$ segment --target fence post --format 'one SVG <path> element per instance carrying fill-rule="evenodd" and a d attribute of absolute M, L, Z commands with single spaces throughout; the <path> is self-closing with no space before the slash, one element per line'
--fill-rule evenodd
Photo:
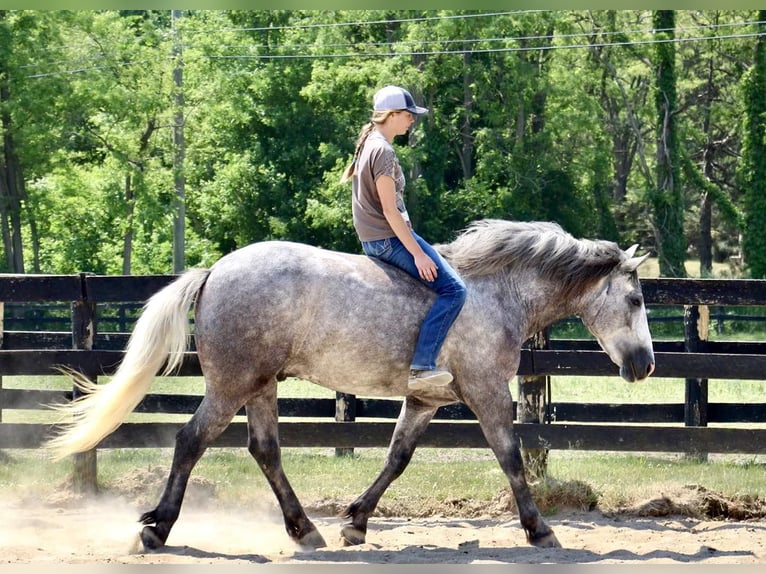
<path fill-rule="evenodd" d="M 533 423 L 538 424 L 546 422 L 546 403 L 551 398 L 546 396 L 550 376 L 518 376 L 517 419 L 519 423 Z M 522 447 L 522 456 L 524 461 L 526 473 L 530 480 L 535 480 L 545 478 L 547 471 L 548 449 L 544 448 L 528 449 Z M 530 349 L 549 349 L 549 330 L 547 329 L 535 334 L 531 340 Z"/>
<path fill-rule="evenodd" d="M 338 422 L 353 422 L 356 418 L 356 395 L 336 392 L 336 403 L 335 420 Z M 354 453 L 354 448 L 346 448 L 336 447 L 335 454 L 337 457 L 344 456 L 352 456 Z"/>
<path fill-rule="evenodd" d="M 684 309 L 684 352 L 696 353 L 705 351 L 705 345 L 709 335 L 709 308 L 705 305 L 698 306 L 694 305 L 686 305 Z M 685 382 L 685 399 L 684 410 L 685 426 L 696 427 L 706 427 L 708 423 L 708 379 L 687 378 Z M 708 453 L 700 452 L 689 452 L 687 457 L 706 461 Z"/>
<path fill-rule="evenodd" d="M 88 301 L 85 286 L 85 275 L 84 272 L 81 276 L 82 286 L 82 299 L 71 302 L 72 330 L 73 349 L 92 350 L 96 332 L 96 303 Z M 96 448 L 86 452 L 73 455 L 73 488 L 76 492 L 86 494 L 94 494 L 97 490 L 97 465 Z M 73 400 L 83 393 L 74 385 L 73 390 Z M 97 378 L 96 374 L 90 373 L 82 373 L 95 383 Z"/>

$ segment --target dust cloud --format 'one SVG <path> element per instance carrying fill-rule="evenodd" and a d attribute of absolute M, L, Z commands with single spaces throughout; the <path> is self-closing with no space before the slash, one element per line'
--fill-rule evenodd
<path fill-rule="evenodd" d="M 564 548 L 544 549 L 528 546 L 515 512 L 486 508 L 484 515 L 433 514 L 413 517 L 420 509 L 411 507 L 386 516 L 376 513 L 370 521 L 366 544 L 345 548 L 338 537 L 343 520 L 334 516 L 339 504 L 324 504 L 325 513 L 315 507 L 307 511 L 327 543 L 326 549 L 301 549 L 288 538 L 274 498 L 238 503 L 224 503 L 215 496 L 213 485 L 192 477 L 181 514 L 161 552 L 145 553 L 137 545 L 139 515 L 155 505 L 168 469 L 150 467 L 115 480 L 117 490 L 89 498 L 75 495 L 66 484 L 6 491 L 0 506 L 0 574 L 9 565 L 33 565 L 35 574 L 77 564 L 79 574 L 93 571 L 93 565 L 163 565 L 212 564 L 251 567 L 255 564 L 368 565 L 397 564 L 501 564 L 505 568 L 518 564 L 644 564 L 653 563 L 736 564 L 743 566 L 766 563 L 766 519 L 751 511 L 744 520 L 713 519 L 708 515 L 689 511 L 690 501 L 699 499 L 718 508 L 721 501 L 698 489 L 684 489 L 638 506 L 627 513 L 605 513 L 596 509 L 560 511 L 546 518 Z"/>

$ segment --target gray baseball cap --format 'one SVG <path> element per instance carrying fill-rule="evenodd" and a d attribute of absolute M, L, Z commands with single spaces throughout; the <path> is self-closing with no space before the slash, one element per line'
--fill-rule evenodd
<path fill-rule="evenodd" d="M 415 115 L 422 115 L 429 112 L 427 108 L 416 105 L 409 91 L 397 86 L 389 85 L 376 92 L 373 98 L 374 107 L 374 111 L 402 110 L 406 110 Z"/>

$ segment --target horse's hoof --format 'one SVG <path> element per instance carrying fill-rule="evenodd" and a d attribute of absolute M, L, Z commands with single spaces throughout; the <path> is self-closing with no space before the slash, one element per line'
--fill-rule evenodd
<path fill-rule="evenodd" d="M 529 541 L 532 545 L 541 548 L 561 548 L 562 546 L 552 531 L 538 538 L 531 538 Z"/>
<path fill-rule="evenodd" d="M 158 550 L 164 546 L 164 542 L 156 533 L 155 529 L 150 526 L 145 526 L 140 533 L 140 540 L 146 553 Z"/>
<path fill-rule="evenodd" d="M 358 529 L 351 525 L 345 525 L 341 531 L 341 540 L 344 546 L 352 546 L 364 544 L 366 541 L 366 533 Z"/>
<path fill-rule="evenodd" d="M 133 539 L 128 549 L 128 555 L 135 555 L 145 553 L 145 549 L 141 539 L 140 534 L 136 534 Z"/>
<path fill-rule="evenodd" d="M 326 543 L 319 531 L 315 529 L 302 537 L 297 541 L 300 546 L 303 547 L 315 549 L 326 547 Z"/>

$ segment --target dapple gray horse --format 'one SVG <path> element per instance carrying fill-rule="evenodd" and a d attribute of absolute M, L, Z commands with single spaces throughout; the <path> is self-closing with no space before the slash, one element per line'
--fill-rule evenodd
<path fill-rule="evenodd" d="M 259 242 L 228 254 L 209 269 L 191 269 L 156 294 L 147 303 L 131 337 L 124 359 L 112 380 L 103 386 L 79 381 L 88 394 L 63 408 L 72 416 L 49 445 L 59 457 L 92 448 L 119 425 L 145 395 L 155 375 L 166 362 L 165 375 L 178 365 L 187 346 L 190 308 L 195 305 L 195 337 L 207 391 L 197 411 L 178 433 L 171 470 L 158 506 L 139 518 L 144 525 L 139 537 L 146 551 L 163 547 L 177 518 L 193 466 L 244 405 L 249 433 L 248 448 L 268 480 L 280 504 L 288 535 L 299 544 L 321 548 L 326 542 L 305 513 L 282 468 L 277 431 L 277 381 L 296 376 L 340 392 L 366 396 L 405 397 L 383 469 L 372 485 L 345 509 L 348 520 L 341 533 L 346 544 L 364 544 L 368 520 L 386 489 L 405 469 L 422 434 L 439 406 L 461 401 L 471 409 L 509 481 L 529 544 L 559 547 L 558 540 L 537 509 L 526 483 L 519 442 L 513 431 L 513 410 L 509 382 L 517 372 L 522 344 L 537 331 L 564 317 L 578 315 L 628 381 L 644 380 L 654 370 L 654 355 L 637 270 L 645 257 L 635 257 L 635 246 L 625 252 L 612 242 L 575 239 L 555 224 L 484 220 L 473 223 L 452 242 L 438 247 L 467 284 L 467 300 L 443 347 L 437 366 L 454 374 L 450 387 L 410 393 L 407 387 L 408 368 L 418 329 L 434 295 L 430 290 L 393 267 L 364 256 L 341 253 L 289 242 Z"/>

